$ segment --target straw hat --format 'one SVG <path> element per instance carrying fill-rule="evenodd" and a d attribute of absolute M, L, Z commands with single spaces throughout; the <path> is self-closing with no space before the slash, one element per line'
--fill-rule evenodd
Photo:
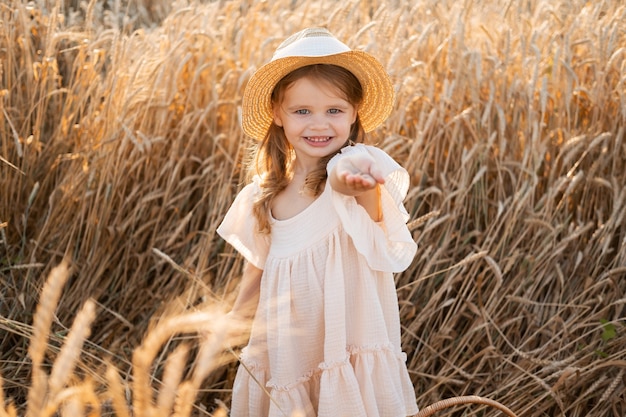
<path fill-rule="evenodd" d="M 270 62 L 259 68 L 251 77 L 244 92 L 242 107 L 242 127 L 246 134 L 259 140 L 264 138 L 273 120 L 271 94 L 276 84 L 289 73 L 301 67 L 314 64 L 333 64 L 344 68 L 353 73 L 360 82 L 364 92 L 363 101 L 358 112 L 361 123 L 365 131 L 369 132 L 379 126 L 388 116 L 392 110 L 394 99 L 394 89 L 387 73 L 379 61 L 372 55 L 363 51 L 352 50 L 324 28 L 309 28 L 290 36 L 277 49 Z"/>

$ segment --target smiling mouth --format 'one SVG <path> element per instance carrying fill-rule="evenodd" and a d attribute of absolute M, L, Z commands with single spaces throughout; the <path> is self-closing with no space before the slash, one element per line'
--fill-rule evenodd
<path fill-rule="evenodd" d="M 330 141 L 332 138 L 333 137 L 325 136 L 323 137 L 305 137 L 306 140 L 310 142 L 321 143 Z"/>

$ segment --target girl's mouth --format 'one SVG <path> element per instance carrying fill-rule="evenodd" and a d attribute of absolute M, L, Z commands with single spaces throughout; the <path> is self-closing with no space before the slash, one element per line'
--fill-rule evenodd
<path fill-rule="evenodd" d="M 314 137 L 305 137 L 305 141 L 306 140 L 309 142 L 318 143 L 322 143 L 330 141 L 332 138 L 333 137 L 325 136 L 316 136 Z"/>

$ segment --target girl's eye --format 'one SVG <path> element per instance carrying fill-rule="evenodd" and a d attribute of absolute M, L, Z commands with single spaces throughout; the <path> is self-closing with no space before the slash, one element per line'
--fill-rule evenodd
<path fill-rule="evenodd" d="M 330 109 L 327 111 L 331 114 L 337 114 L 341 113 L 341 110 L 340 109 L 332 108 L 334 109 Z"/>
<path fill-rule="evenodd" d="M 309 114 L 309 111 L 306 109 L 299 109 L 295 111 L 296 114 L 300 114 L 302 115 Z"/>

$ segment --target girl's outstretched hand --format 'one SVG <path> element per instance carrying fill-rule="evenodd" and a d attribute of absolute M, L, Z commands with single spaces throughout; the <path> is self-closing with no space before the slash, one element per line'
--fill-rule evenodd
<path fill-rule="evenodd" d="M 375 188 L 379 184 L 383 184 L 385 181 L 380 170 L 377 167 L 374 158 L 368 154 L 360 153 L 359 154 L 347 155 L 340 158 L 337 162 L 330 176 L 331 185 L 335 190 L 348 195 L 356 195 Z"/>

